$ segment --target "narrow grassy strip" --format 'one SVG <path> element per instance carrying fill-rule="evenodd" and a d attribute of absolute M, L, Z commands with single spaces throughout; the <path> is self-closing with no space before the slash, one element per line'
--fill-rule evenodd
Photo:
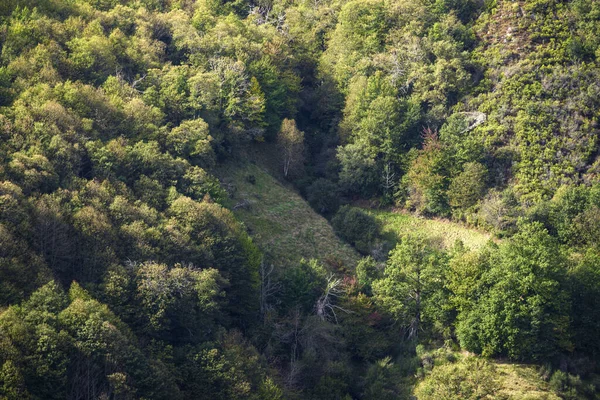
<path fill-rule="evenodd" d="M 546 400 L 558 400 L 562 398 L 552 391 L 548 383 L 542 379 L 537 367 L 533 365 L 509 363 L 495 363 L 498 374 L 498 379 L 501 389 L 499 392 L 500 397 L 511 399 Z"/>
<path fill-rule="evenodd" d="M 479 249 L 485 245 L 491 238 L 490 234 L 473 229 L 468 228 L 458 223 L 440 219 L 428 219 L 407 213 L 377 210 L 365 210 L 376 218 L 381 225 L 383 237 L 395 243 L 401 235 L 409 233 L 420 233 L 431 237 L 433 241 L 439 243 L 440 247 L 449 248 L 454 245 L 457 240 L 461 240 L 466 247 L 475 250 Z"/>

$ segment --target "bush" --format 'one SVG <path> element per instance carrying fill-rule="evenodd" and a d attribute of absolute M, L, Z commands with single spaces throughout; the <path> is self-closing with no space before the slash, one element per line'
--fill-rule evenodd
<path fill-rule="evenodd" d="M 318 261 L 313 259 L 309 260 L 302 259 L 299 264 L 286 269 L 281 279 L 282 290 L 281 301 L 281 305 L 284 310 L 287 310 L 296 308 L 307 313 L 311 312 L 316 302 L 326 285 L 326 272 L 324 268 Z"/>
<path fill-rule="evenodd" d="M 556 370 L 552 375 L 549 381 L 549 386 L 556 392 L 560 394 L 561 398 L 566 399 L 576 399 L 581 398 L 578 394 L 579 391 L 585 391 L 586 389 L 582 383 L 580 377 L 564 372 L 560 370 Z"/>
<path fill-rule="evenodd" d="M 332 223 L 334 229 L 338 235 L 356 248 L 360 252 L 364 254 L 368 254 L 379 232 L 379 227 L 374 217 L 367 214 L 359 209 L 348 206 L 342 206 L 333 218 Z"/>
<path fill-rule="evenodd" d="M 253 185 L 256 183 L 256 177 L 254 175 L 250 174 L 245 177 L 246 182 L 247 182 Z"/>
<path fill-rule="evenodd" d="M 410 209 L 414 209 L 418 214 L 432 214 L 442 216 L 446 216 L 449 212 L 447 195 L 446 191 L 448 187 L 447 168 L 449 161 L 435 132 L 428 130 L 423 134 L 426 135 L 423 149 L 419 151 L 418 155 L 413 159 L 407 172 L 402 179 L 400 188 L 405 191 L 407 196 L 406 207 Z"/>
<path fill-rule="evenodd" d="M 209 128 L 207 123 L 201 119 L 186 120 L 170 131 L 166 137 L 165 144 L 168 151 L 174 156 L 189 159 L 205 168 L 209 168 L 215 165 L 216 157 L 211 143 L 213 140 L 209 133 Z"/>
<path fill-rule="evenodd" d="M 356 267 L 356 275 L 360 284 L 368 294 L 371 292 L 371 283 L 381 277 L 381 272 L 375 260 L 371 257 L 366 257 L 359 261 Z"/>
<path fill-rule="evenodd" d="M 509 235 L 515 233 L 517 220 L 522 213 L 517 200 L 512 190 L 508 189 L 502 192 L 490 191 L 481 204 L 479 213 L 480 221 L 483 225 L 493 229 L 499 235 Z"/>
<path fill-rule="evenodd" d="M 456 334 L 463 349 L 489 356 L 506 356 L 516 360 L 548 360 L 564 351 L 572 348 L 569 332 L 571 302 L 566 287 L 565 259 L 558 245 L 558 240 L 550 235 L 539 222 L 531 223 L 519 223 L 519 233 L 504 241 L 490 254 L 489 267 L 482 275 L 481 280 L 487 286 L 472 303 L 472 309 L 459 313 Z"/>
<path fill-rule="evenodd" d="M 336 212 L 340 205 L 338 185 L 327 179 L 319 178 L 310 185 L 307 189 L 307 199 L 310 205 L 318 212 L 322 214 L 332 214 Z"/>
<path fill-rule="evenodd" d="M 479 163 L 475 162 L 465 163 L 462 172 L 452 179 L 448 192 L 449 203 L 454 208 L 465 210 L 475 205 L 483 195 L 486 188 L 486 179 L 487 171 L 486 167 Z"/>
<path fill-rule="evenodd" d="M 499 384 L 495 379 L 497 373 L 493 365 L 482 359 L 473 357 L 469 357 L 456 364 L 451 364 L 435 367 L 430 375 L 416 388 L 415 393 L 418 398 L 423 400 L 432 399 L 448 399 L 452 398 L 471 399 L 492 398 L 499 388 Z"/>

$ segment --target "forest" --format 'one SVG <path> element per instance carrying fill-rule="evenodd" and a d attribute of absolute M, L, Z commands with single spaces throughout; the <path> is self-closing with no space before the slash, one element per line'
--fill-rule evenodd
<path fill-rule="evenodd" d="M 600 1 L 592 0 L 0 0 L 0 400 L 256 399 L 277 400 L 600 399 Z"/>

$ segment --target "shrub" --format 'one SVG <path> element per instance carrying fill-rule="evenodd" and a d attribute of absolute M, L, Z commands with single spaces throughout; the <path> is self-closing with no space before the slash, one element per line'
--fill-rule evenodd
<path fill-rule="evenodd" d="M 246 182 L 247 182 L 253 185 L 256 183 L 256 177 L 254 175 L 250 174 L 245 177 Z"/>
<path fill-rule="evenodd" d="M 364 254 L 368 254 L 379 232 L 379 227 L 374 217 L 371 216 L 359 209 L 348 206 L 342 206 L 333 218 L 332 223 L 334 229 L 339 236 L 351 244 L 360 252 Z"/>
<path fill-rule="evenodd" d="M 186 120 L 170 131 L 166 137 L 165 144 L 168 151 L 174 156 L 188 159 L 206 168 L 214 167 L 216 157 L 211 143 L 213 140 L 209 133 L 209 128 L 207 123 L 201 119 Z"/>
<path fill-rule="evenodd" d="M 443 149 L 442 145 L 437 137 L 437 133 L 431 130 L 426 130 L 424 134 L 424 144 L 418 155 L 413 159 L 407 172 L 402 179 L 401 188 L 406 191 L 407 197 L 406 206 L 421 214 L 434 214 L 442 216 L 447 215 L 449 210 L 446 190 L 448 186 L 447 170 L 448 158 Z"/>
<path fill-rule="evenodd" d="M 482 202 L 479 213 L 481 223 L 495 230 L 497 234 L 506 235 L 516 232 L 516 223 L 518 218 L 522 213 L 517 200 L 512 190 L 509 189 L 502 192 L 492 191 L 488 194 Z"/>
<path fill-rule="evenodd" d="M 307 198 L 311 206 L 318 212 L 322 214 L 332 214 L 336 212 L 340 205 L 338 186 L 330 180 L 322 178 L 319 178 L 308 187 L 307 192 Z"/>
<path fill-rule="evenodd" d="M 380 278 L 381 276 L 381 272 L 377 265 L 376 261 L 371 257 L 366 257 L 359 261 L 356 267 L 356 274 L 359 282 L 366 292 L 370 294 L 372 282 Z"/>
<path fill-rule="evenodd" d="M 475 357 L 469 357 L 459 363 L 455 364 L 451 364 L 435 367 L 429 376 L 416 388 L 415 393 L 418 398 L 423 400 L 434 399 L 449 399 L 453 398 L 468 399 L 492 398 L 499 388 L 499 385 L 495 378 L 497 373 L 493 365 L 486 361 Z"/>
<path fill-rule="evenodd" d="M 476 162 L 465 163 L 462 172 L 452 179 L 448 192 L 449 203 L 454 208 L 465 210 L 475 205 L 483 195 L 486 188 L 486 182 L 487 168 L 481 164 Z"/>

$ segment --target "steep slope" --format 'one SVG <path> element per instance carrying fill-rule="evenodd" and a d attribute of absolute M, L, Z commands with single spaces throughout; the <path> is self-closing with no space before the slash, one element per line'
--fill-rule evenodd
<path fill-rule="evenodd" d="M 590 1 L 566 2 L 547 0 L 530 1 L 498 1 L 475 22 L 474 31 L 480 42 L 473 55 L 485 70 L 479 89 L 468 95 L 465 102 L 466 110 L 481 112 L 487 115 L 487 121 L 474 129 L 469 135 L 485 143 L 485 150 L 495 161 L 489 164 L 497 183 L 509 183 L 526 202 L 552 196 L 561 185 L 593 181 L 597 178 L 598 92 L 598 66 L 595 54 L 597 48 L 596 29 L 599 8 Z"/>
<path fill-rule="evenodd" d="M 292 263 L 296 263 L 303 258 L 316 258 L 332 266 L 342 264 L 347 267 L 353 268 L 359 257 L 358 253 L 336 236 L 327 220 L 314 211 L 297 192 L 277 180 L 264 169 L 255 164 L 241 161 L 230 161 L 218 169 L 217 174 L 230 195 L 228 202 L 237 218 L 246 225 L 256 244 L 263 250 L 268 261 L 283 266 Z"/>

